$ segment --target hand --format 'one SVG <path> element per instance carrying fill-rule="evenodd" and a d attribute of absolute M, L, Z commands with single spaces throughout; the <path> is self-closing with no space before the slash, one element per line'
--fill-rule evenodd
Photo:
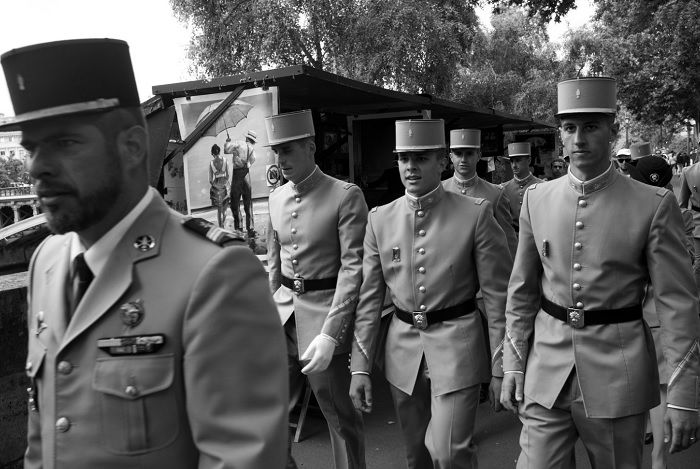
<path fill-rule="evenodd" d="M 492 408 L 495 412 L 499 412 L 504 409 L 500 402 L 501 391 L 502 387 L 503 378 L 494 376 L 491 381 L 489 389 L 489 400 Z"/>
<path fill-rule="evenodd" d="M 325 370 L 331 362 L 335 348 L 335 344 L 331 338 L 323 334 L 318 334 L 312 341 L 306 350 L 300 358 L 301 361 L 310 360 L 308 364 L 300 371 L 304 374 L 311 374 L 321 372 Z"/>
<path fill-rule="evenodd" d="M 504 376 L 501 389 L 500 400 L 501 404 L 507 409 L 517 414 L 519 404 L 522 403 L 523 399 L 524 375 L 520 373 L 505 373 Z"/>
<path fill-rule="evenodd" d="M 365 413 L 370 413 L 372 409 L 372 389 L 371 380 L 368 375 L 360 374 L 352 375 L 349 393 L 352 401 L 355 408 Z"/>
<path fill-rule="evenodd" d="M 670 443 L 669 450 L 670 453 L 678 452 L 688 448 L 693 444 L 697 442 L 698 434 L 698 412 L 672 408 L 668 407 L 664 419 L 664 443 Z"/>

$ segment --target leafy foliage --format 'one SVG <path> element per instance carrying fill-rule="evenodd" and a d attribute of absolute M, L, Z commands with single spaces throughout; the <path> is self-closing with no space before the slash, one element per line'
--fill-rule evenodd
<path fill-rule="evenodd" d="M 0 187 L 10 187 L 12 183 L 29 183 L 30 181 L 29 174 L 22 160 L 11 158 L 7 159 L 3 158 L 0 158 Z"/>
<path fill-rule="evenodd" d="M 494 5 L 493 9 L 494 13 L 499 13 L 504 10 L 504 6 L 513 6 L 524 7 L 528 12 L 530 17 L 539 16 L 544 24 L 551 20 L 558 21 L 571 10 L 576 8 L 575 0 L 488 0 Z"/>

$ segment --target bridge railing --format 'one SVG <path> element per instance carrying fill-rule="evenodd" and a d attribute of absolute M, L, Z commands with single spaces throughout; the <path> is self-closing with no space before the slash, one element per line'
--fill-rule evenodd
<path fill-rule="evenodd" d="M 30 195 L 34 193 L 34 187 L 29 185 L 25 186 L 13 187 L 8 187 L 0 188 L 0 197 L 8 197 L 26 195 Z"/>

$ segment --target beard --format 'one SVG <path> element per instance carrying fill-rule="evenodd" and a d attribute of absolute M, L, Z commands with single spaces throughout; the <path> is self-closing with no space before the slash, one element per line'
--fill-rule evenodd
<path fill-rule="evenodd" d="M 95 189 L 81 193 L 76 190 L 61 204 L 41 204 L 43 212 L 46 214 L 47 226 L 55 234 L 61 234 L 72 231 L 79 232 L 87 229 L 98 223 L 108 215 L 120 195 L 123 182 L 120 163 L 117 155 L 110 155 L 108 167 L 104 168 L 101 179 L 94 184 Z"/>

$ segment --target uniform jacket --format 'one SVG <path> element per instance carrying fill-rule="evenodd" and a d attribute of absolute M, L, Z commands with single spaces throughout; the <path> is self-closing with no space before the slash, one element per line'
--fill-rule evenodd
<path fill-rule="evenodd" d="M 466 181 L 458 180 L 455 176 L 442 182 L 444 189 L 448 191 L 477 198 L 483 198 L 490 202 L 493 208 L 495 217 L 499 225 L 505 233 L 511 257 L 514 257 L 517 246 L 517 236 L 512 224 L 512 218 L 509 199 L 504 194 L 504 190 L 501 186 L 488 182 L 475 175 L 472 179 Z"/>
<path fill-rule="evenodd" d="M 523 204 L 523 194 L 529 186 L 538 182 L 542 182 L 543 181 L 530 173 L 527 177 L 521 180 L 516 179 L 515 177 L 504 183 L 502 186 L 509 201 L 511 213 L 511 220 L 513 225 L 516 230 L 518 229 L 519 218 L 522 204 Z"/>
<path fill-rule="evenodd" d="M 525 394 L 550 409 L 575 365 L 587 416 L 613 418 L 642 413 L 659 403 L 657 366 L 654 346 L 647 324 L 642 320 L 606 325 L 591 325 L 576 329 L 540 310 L 540 293 L 559 306 L 598 310 L 615 309 L 642 304 L 646 285 L 650 282 L 656 291 L 655 300 L 664 340 L 659 344 L 673 370 L 668 387 L 668 404 L 697 409 L 700 359 L 697 293 L 684 240 L 683 222 L 674 196 L 669 190 L 646 185 L 620 175 L 611 166 L 603 175 L 584 183 L 577 182 L 571 175 L 530 187 L 525 195 L 521 214 L 519 243 L 508 292 L 506 344 L 504 352 L 504 370 L 525 371 Z"/>
<path fill-rule="evenodd" d="M 493 375 L 502 376 L 501 354 L 504 325 L 505 294 L 512 261 L 503 262 L 504 253 L 508 253 L 505 236 L 492 214 L 491 204 L 487 201 L 445 191 L 441 184 L 435 190 L 417 200 L 406 196 L 370 211 L 364 243 L 363 279 L 355 326 L 355 338 L 351 362 L 351 370 L 371 372 L 374 353 L 385 353 L 385 373 L 389 382 L 408 394 L 412 393 L 423 355 L 428 364 L 433 395 L 441 395 L 483 382 Z M 458 318 L 431 325 L 423 331 L 392 317 L 384 350 L 376 350 L 380 317 L 387 286 L 393 303 L 404 311 L 435 311 L 460 304 L 474 297 L 481 286 L 489 327 L 489 334 L 492 351 L 492 371 L 488 367 L 480 314 L 470 313 Z"/>
<path fill-rule="evenodd" d="M 325 174 L 318 167 L 306 180 L 296 185 L 290 182 L 276 189 L 269 196 L 269 210 L 273 232 L 268 238 L 268 258 L 270 286 L 275 295 L 283 324 L 294 313 L 297 327 L 298 351 L 301 356 L 315 336 L 323 332 L 337 340 L 336 353 L 349 352 L 354 317 L 362 275 L 362 243 L 367 217 L 367 207 L 362 192 L 356 185 L 340 181 Z M 292 279 L 297 275 L 305 279 L 323 279 L 337 277 L 336 289 L 311 291 L 298 296 L 282 284 L 280 274 Z"/>
<path fill-rule="evenodd" d="M 27 373 L 38 385 L 38 411 L 29 411 L 28 445 L 25 468 L 120 468 L 131 467 L 206 468 L 273 468 L 285 466 L 288 395 L 284 337 L 260 262 L 242 242 L 225 248 L 182 226 L 183 217 L 171 211 L 157 194 L 119 243 L 102 272 L 91 284 L 68 325 L 65 320 L 65 289 L 69 267 L 70 236 L 50 236 L 37 250 L 31 262 L 28 296 L 29 343 Z M 113 356 L 98 347 L 98 339 L 163 334 L 166 343 L 155 353 Z M 141 322 L 131 328 L 122 313 L 129 302 L 142 311 Z M 146 234 L 152 237 L 154 248 L 140 250 L 134 240 Z"/>
<path fill-rule="evenodd" d="M 694 224 L 695 228 L 693 234 L 695 238 L 700 238 L 700 163 L 696 163 L 683 170 L 681 177 L 680 206 L 687 209 L 690 201 L 691 207 L 695 207 L 699 210 L 692 209 Z"/>

